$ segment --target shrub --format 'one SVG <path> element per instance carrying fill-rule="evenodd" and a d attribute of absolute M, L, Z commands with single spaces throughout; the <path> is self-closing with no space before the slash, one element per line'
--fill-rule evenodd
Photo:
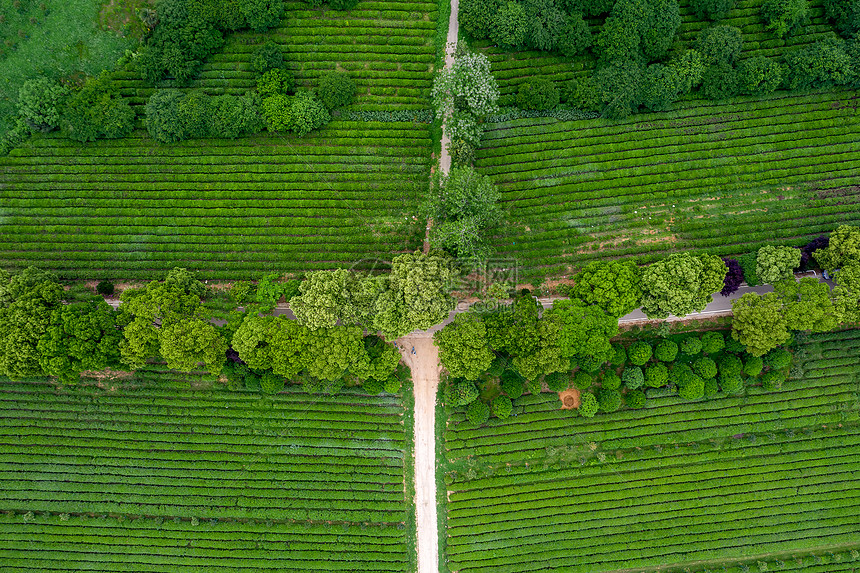
<path fill-rule="evenodd" d="M 792 357 L 788 351 L 782 348 L 777 348 L 767 353 L 764 357 L 764 364 L 771 369 L 778 370 L 787 368 L 790 366 Z"/>
<path fill-rule="evenodd" d="M 719 391 L 719 386 L 717 380 L 714 378 L 705 380 L 703 393 L 705 397 L 716 395 Z"/>
<path fill-rule="evenodd" d="M 722 375 L 719 380 L 720 387 L 725 394 L 732 394 L 739 393 L 743 388 L 743 379 L 739 373 L 735 375 Z"/>
<path fill-rule="evenodd" d="M 855 0 L 824 0 L 824 6 L 828 17 L 833 20 L 836 27 L 845 35 L 850 35 L 860 31 L 860 4 Z"/>
<path fill-rule="evenodd" d="M 809 19 L 809 8 L 807 0 L 765 0 L 761 9 L 761 13 L 767 22 L 766 29 L 773 31 L 777 37 L 782 38 L 793 32 L 805 21 Z"/>
<path fill-rule="evenodd" d="M 738 66 L 737 76 L 739 92 L 743 94 L 755 95 L 773 92 L 782 84 L 784 72 L 783 68 L 777 61 L 761 56 L 755 56 L 742 61 Z"/>
<path fill-rule="evenodd" d="M 581 402 L 578 410 L 581 416 L 588 418 L 594 417 L 599 408 L 597 399 L 592 393 L 583 393 L 581 396 Z"/>
<path fill-rule="evenodd" d="M 260 382 L 260 387 L 263 393 L 268 394 L 276 394 L 280 392 L 284 389 L 285 381 L 284 377 L 273 373 L 274 372 L 267 372 L 262 375 Z"/>
<path fill-rule="evenodd" d="M 513 406 L 510 398 L 504 395 L 500 395 L 493 400 L 492 405 L 492 412 L 498 419 L 506 419 L 511 415 Z"/>
<path fill-rule="evenodd" d="M 762 375 L 761 380 L 763 389 L 767 391 L 774 391 L 780 389 L 785 380 L 785 376 L 781 371 L 771 370 Z"/>
<path fill-rule="evenodd" d="M 702 351 L 706 354 L 716 354 L 725 348 L 725 340 L 723 335 L 719 332 L 712 331 L 706 333 L 701 337 L 702 345 Z"/>
<path fill-rule="evenodd" d="M 210 97 L 200 92 L 190 92 L 178 100 L 178 109 L 179 117 L 184 129 L 186 138 L 201 138 L 209 136 L 212 114 L 210 102 Z"/>
<path fill-rule="evenodd" d="M 669 373 L 667 365 L 660 363 L 649 366 L 645 371 L 644 379 L 646 386 L 653 388 L 659 388 L 664 386 L 668 383 Z"/>
<path fill-rule="evenodd" d="M 544 381 L 552 392 L 560 392 L 567 389 L 570 383 L 567 373 L 557 372 L 546 375 Z"/>
<path fill-rule="evenodd" d="M 704 397 L 705 381 L 700 377 L 692 373 L 688 376 L 684 377 L 684 385 L 679 387 L 678 392 L 680 397 L 689 400 L 696 400 Z"/>
<path fill-rule="evenodd" d="M 369 378 L 362 381 L 361 387 L 363 391 L 368 394 L 373 395 L 377 395 L 382 393 L 384 389 L 384 382 L 380 380 L 373 378 Z"/>
<path fill-rule="evenodd" d="M 610 371 L 603 374 L 601 381 L 601 387 L 605 389 L 612 390 L 616 390 L 621 387 L 622 379 L 614 372 Z"/>
<path fill-rule="evenodd" d="M 741 53 L 743 42 L 741 30 L 737 27 L 722 25 L 706 28 L 700 32 L 696 41 L 696 48 L 702 55 L 706 65 L 714 65 L 722 63 L 733 64 Z"/>
<path fill-rule="evenodd" d="M 234 139 L 240 136 L 261 132 L 264 126 L 260 108 L 260 99 L 258 93 L 250 92 L 240 97 L 229 95 L 213 96 L 211 108 L 212 113 L 210 129 L 210 136 L 214 137 Z"/>
<path fill-rule="evenodd" d="M 617 411 L 621 407 L 622 401 L 622 395 L 618 390 L 600 389 L 598 393 L 598 403 L 600 411 L 609 413 Z"/>
<path fill-rule="evenodd" d="M 282 68 L 284 64 L 283 54 L 280 47 L 270 40 L 264 43 L 255 51 L 251 61 L 251 69 L 259 74 L 263 74 L 271 70 Z"/>
<path fill-rule="evenodd" d="M 723 288 L 720 292 L 721 295 L 726 297 L 737 291 L 740 285 L 743 281 L 743 270 L 736 259 L 728 258 L 723 259 L 723 260 L 727 268 L 727 272 L 724 278 L 724 284 Z"/>
<path fill-rule="evenodd" d="M 631 364 L 638 366 L 644 365 L 652 356 L 653 352 L 651 346 L 647 342 L 641 341 L 635 341 L 628 349 L 628 354 Z"/>
<path fill-rule="evenodd" d="M 355 97 L 357 88 L 355 83 L 347 74 L 342 72 L 333 71 L 325 74 L 320 78 L 317 94 L 324 105 L 330 110 L 346 106 L 352 103 Z"/>
<path fill-rule="evenodd" d="M 759 375 L 763 369 L 764 366 L 762 357 L 751 356 L 744 362 L 744 372 L 747 376 L 754 377 Z"/>
<path fill-rule="evenodd" d="M 677 356 L 678 350 L 678 345 L 674 342 L 670 340 L 663 340 L 656 347 L 654 355 L 657 360 L 663 362 L 673 362 Z"/>
<path fill-rule="evenodd" d="M 96 292 L 101 295 L 106 296 L 113 295 L 115 291 L 115 287 L 113 283 L 105 280 L 98 283 L 96 288 Z"/>
<path fill-rule="evenodd" d="M 725 18 L 734 6 L 735 0 L 692 0 L 691 5 L 695 11 L 699 19 L 719 20 Z"/>
<path fill-rule="evenodd" d="M 564 27 L 559 35 L 557 43 L 558 51 L 567 57 L 573 57 L 584 52 L 591 47 L 593 40 L 588 25 L 584 20 L 581 13 L 577 12 L 568 14 Z"/>
<path fill-rule="evenodd" d="M 488 405 L 480 400 L 476 400 L 469 405 L 467 411 L 467 418 L 473 425 L 478 426 L 482 425 L 487 422 L 490 416 L 490 409 Z"/>
<path fill-rule="evenodd" d="M 21 87 L 18 93 L 17 108 L 20 119 L 24 121 L 32 131 L 48 132 L 59 127 L 61 119 L 62 108 L 69 94 L 69 89 L 57 82 L 44 77 L 39 77 L 26 81 Z"/>
<path fill-rule="evenodd" d="M 64 108 L 62 122 L 63 129 L 70 138 L 83 142 L 94 141 L 100 138 L 116 139 L 128 135 L 133 129 L 136 116 L 128 101 L 120 96 L 117 86 L 108 76 L 103 75 L 98 78 L 89 78 L 80 91 L 71 95 Z"/>
<path fill-rule="evenodd" d="M 591 387 L 594 381 L 593 376 L 583 371 L 578 371 L 574 376 L 573 383 L 576 388 L 580 390 L 586 390 Z"/>
<path fill-rule="evenodd" d="M 535 78 L 520 85 L 517 97 L 517 105 L 520 109 L 529 110 L 548 110 L 558 106 L 560 99 L 560 91 L 551 80 L 544 78 Z"/>
<path fill-rule="evenodd" d="M 646 398 L 645 393 L 640 390 L 632 390 L 634 391 L 627 392 L 624 397 L 626 406 L 631 409 L 639 409 L 645 406 Z"/>
<path fill-rule="evenodd" d="M 745 346 L 733 336 L 729 336 L 726 342 L 725 350 L 732 353 L 737 354 L 743 353 L 745 350 Z"/>
<path fill-rule="evenodd" d="M 633 390 L 641 387 L 645 381 L 643 372 L 640 367 L 629 367 L 624 369 L 622 376 L 622 380 L 628 389 Z"/>
<path fill-rule="evenodd" d="M 501 390 L 512 399 L 520 398 L 524 392 L 525 388 L 525 382 L 519 374 L 511 370 L 505 370 L 501 376 Z"/>
<path fill-rule="evenodd" d="M 625 365 L 627 358 L 627 354 L 624 346 L 618 343 L 612 343 L 613 355 L 611 359 L 610 358 L 610 363 L 612 366 L 617 368 Z"/>
<path fill-rule="evenodd" d="M 384 383 L 384 389 L 386 393 L 392 394 L 396 394 L 400 392 L 401 386 L 401 380 L 397 376 L 393 375 L 387 378 Z"/>
<path fill-rule="evenodd" d="M 716 363 L 711 359 L 706 357 L 702 357 L 693 362 L 693 371 L 702 378 L 707 380 L 715 377 L 717 373 L 717 368 Z"/>
<path fill-rule="evenodd" d="M 703 346 L 701 339 L 694 335 L 690 335 L 681 342 L 680 349 L 683 354 L 691 356 L 701 353 Z"/>
<path fill-rule="evenodd" d="M 748 286 L 756 286 L 760 284 L 760 280 L 756 270 L 757 264 L 757 253 L 749 253 L 742 255 L 737 259 L 743 271 L 744 279 Z"/>
<path fill-rule="evenodd" d="M 524 44 L 529 27 L 529 23 L 525 8 L 521 3 L 513 1 L 507 1 L 497 10 L 490 29 L 490 37 L 501 49 L 514 49 Z"/>
<path fill-rule="evenodd" d="M 724 355 L 720 360 L 718 366 L 720 375 L 724 377 L 727 376 L 740 376 L 743 370 L 743 363 L 739 357 L 732 355 Z"/>
<path fill-rule="evenodd" d="M 294 92 L 295 82 L 293 75 L 288 71 L 280 68 L 268 70 L 257 79 L 257 91 L 263 98 L 276 95 L 287 95 Z"/>
<path fill-rule="evenodd" d="M 718 100 L 728 98 L 737 95 L 739 89 L 737 73 L 735 68 L 731 65 L 725 62 L 720 63 L 707 67 L 702 77 L 702 83 L 701 92 L 704 97 L 711 100 Z"/>

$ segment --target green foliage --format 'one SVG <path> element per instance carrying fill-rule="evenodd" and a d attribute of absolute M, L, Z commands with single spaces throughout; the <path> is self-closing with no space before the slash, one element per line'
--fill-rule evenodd
<path fill-rule="evenodd" d="M 114 294 L 115 288 L 113 283 L 109 281 L 100 281 L 96 287 L 96 292 L 101 295 L 106 296 L 110 296 Z"/>
<path fill-rule="evenodd" d="M 545 311 L 544 320 L 558 322 L 560 329 L 558 343 L 561 349 L 561 355 L 565 357 L 594 357 L 598 359 L 598 364 L 612 357 L 612 348 L 609 340 L 618 333 L 618 319 L 608 314 L 599 307 L 594 305 L 586 305 L 583 301 L 576 299 L 556 300 L 551 310 Z"/>
<path fill-rule="evenodd" d="M 187 138 L 187 134 L 179 113 L 179 102 L 185 97 L 183 93 L 176 89 L 156 90 L 146 103 L 145 110 L 146 115 L 145 124 L 151 138 L 164 143 L 178 142 Z"/>
<path fill-rule="evenodd" d="M 476 400 L 469 405 L 467 409 L 467 419 L 475 426 L 481 426 L 489 420 L 490 414 L 490 407 L 485 403 L 480 400 Z"/>
<path fill-rule="evenodd" d="M 227 348 L 227 341 L 223 339 L 214 325 L 207 321 L 195 318 L 168 321 L 162 324 L 158 331 L 159 353 L 165 360 L 169 368 L 184 371 L 191 371 L 197 369 L 199 363 L 203 363 L 208 371 L 214 374 L 219 374 L 223 365 Z"/>
<path fill-rule="evenodd" d="M 271 372 L 266 372 L 261 376 L 260 385 L 261 391 L 266 394 L 276 394 L 284 390 L 285 380 L 283 376 L 279 376 Z"/>
<path fill-rule="evenodd" d="M 616 390 L 620 389 L 622 381 L 620 377 L 613 371 L 606 371 L 601 379 L 601 387 L 610 390 Z"/>
<path fill-rule="evenodd" d="M 598 402 L 596 398 L 593 394 L 584 391 L 581 395 L 581 402 L 578 410 L 580 415 L 587 418 L 592 418 L 597 412 L 599 408 Z"/>
<path fill-rule="evenodd" d="M 835 286 L 832 293 L 836 321 L 843 323 L 855 323 L 860 322 L 860 263 L 845 265 L 834 274 Z"/>
<path fill-rule="evenodd" d="M 748 286 L 756 286 L 762 283 L 757 273 L 757 253 L 748 253 L 740 256 L 737 259 L 743 270 L 744 280 Z"/>
<path fill-rule="evenodd" d="M 678 390 L 679 396 L 687 400 L 696 400 L 701 398 L 704 396 L 705 388 L 705 380 L 694 374 L 690 373 L 682 378 L 683 385 L 679 385 Z"/>
<path fill-rule="evenodd" d="M 830 235 L 828 248 L 818 249 L 812 255 L 823 269 L 833 272 L 840 268 L 860 263 L 860 226 L 839 225 Z"/>
<path fill-rule="evenodd" d="M 728 377 L 739 376 L 743 371 L 743 363 L 739 357 L 727 354 L 720 358 L 718 366 L 719 366 L 719 372 L 722 377 Z"/>
<path fill-rule="evenodd" d="M 669 374 L 668 368 L 665 364 L 659 363 L 650 366 L 645 370 L 644 381 L 645 385 L 651 388 L 659 388 L 668 384 Z"/>
<path fill-rule="evenodd" d="M 777 89 L 783 81 L 784 69 L 777 61 L 761 56 L 756 56 L 743 60 L 738 66 L 737 74 L 739 93 L 754 95 L 769 93 Z"/>
<path fill-rule="evenodd" d="M 361 385 L 363 391 L 371 395 L 377 395 L 383 392 L 384 388 L 384 382 L 380 380 L 374 378 L 370 378 L 363 381 Z"/>
<path fill-rule="evenodd" d="M 62 125 L 64 133 L 71 138 L 83 142 L 94 141 L 101 138 L 115 139 L 128 135 L 134 127 L 135 114 L 128 101 L 120 96 L 118 88 L 107 75 L 103 74 L 97 78 L 89 78 L 81 89 L 68 98 L 62 114 Z"/>
<path fill-rule="evenodd" d="M 774 391 L 780 389 L 785 381 L 785 374 L 779 371 L 773 370 L 766 372 L 761 376 L 762 388 L 767 391 Z"/>
<path fill-rule="evenodd" d="M 624 369 L 621 377 L 624 384 L 628 389 L 633 390 L 642 387 L 645 382 L 644 374 L 641 367 L 628 367 Z"/>
<path fill-rule="evenodd" d="M 706 354 L 715 354 L 721 351 L 725 348 L 725 340 L 723 336 L 720 332 L 712 331 L 706 333 L 701 336 L 702 346 L 702 351 Z"/>
<path fill-rule="evenodd" d="M 461 313 L 456 316 L 453 322 L 434 335 L 434 342 L 438 346 L 440 362 L 453 377 L 463 377 L 469 380 L 477 380 L 490 366 L 495 356 L 488 346 L 486 326 L 477 315 L 470 313 Z"/>
<path fill-rule="evenodd" d="M 489 34 L 497 13 L 502 4 L 499 0 L 463 0 L 459 5 L 459 9 L 458 16 L 460 29 L 466 33 L 471 38 L 478 40 L 487 38 Z"/>
<path fill-rule="evenodd" d="M 690 335 L 683 340 L 680 346 L 681 352 L 686 355 L 691 356 L 698 354 L 703 351 L 703 344 L 701 339 L 695 335 Z"/>
<path fill-rule="evenodd" d="M 279 95 L 285 96 L 294 93 L 295 89 L 295 79 L 291 72 L 282 68 L 273 68 L 263 73 L 257 80 L 257 92 L 264 98 Z"/>
<path fill-rule="evenodd" d="M 764 362 L 767 367 L 774 370 L 780 370 L 788 368 L 791 364 L 792 358 L 790 352 L 782 348 L 778 348 L 770 351 L 764 357 Z"/>
<path fill-rule="evenodd" d="M 597 70 L 593 77 L 598 100 L 603 104 L 601 112 L 602 116 L 611 119 L 622 119 L 628 117 L 638 106 L 641 99 L 641 87 L 643 83 L 644 68 L 639 62 L 625 59 L 617 59 L 611 64 Z M 623 30 L 619 33 L 624 34 Z"/>
<path fill-rule="evenodd" d="M 663 111 L 668 110 L 671 104 L 676 101 L 680 93 L 679 81 L 675 70 L 671 67 L 660 64 L 652 64 L 648 68 L 643 78 L 643 85 L 641 91 L 641 104 L 651 111 Z"/>
<path fill-rule="evenodd" d="M 584 52 L 591 47 L 593 40 L 588 25 L 584 20 L 581 13 L 577 12 L 573 12 L 567 15 L 564 25 L 559 35 L 557 43 L 558 51 L 566 57 L 572 58 Z"/>
<path fill-rule="evenodd" d="M 627 392 L 624 396 L 625 404 L 628 408 L 633 409 L 640 409 L 644 407 L 646 402 L 646 397 L 645 393 L 640 390 L 634 390 Z"/>
<path fill-rule="evenodd" d="M 580 390 L 587 390 L 594 384 L 594 377 L 586 372 L 580 370 L 574 375 L 573 380 L 574 387 Z"/>
<path fill-rule="evenodd" d="M 449 376 L 445 390 L 445 397 L 444 395 L 445 404 L 452 407 L 460 407 L 469 405 L 478 399 L 479 391 L 475 383 L 464 379 L 450 378 Z"/>
<path fill-rule="evenodd" d="M 290 115 L 291 119 L 290 130 L 300 137 L 305 135 L 310 132 L 321 128 L 329 122 L 331 117 L 328 111 L 322 103 L 316 98 L 312 92 L 299 92 L 292 98 Z"/>
<path fill-rule="evenodd" d="M 642 293 L 641 288 L 641 270 L 633 261 L 625 260 L 614 260 L 610 261 L 592 261 L 573 277 L 574 285 L 569 291 L 570 296 L 598 306 L 611 315 L 617 317 L 624 316 L 639 306 Z"/>
<path fill-rule="evenodd" d="M 810 12 L 807 0 L 765 0 L 761 8 L 761 13 L 766 21 L 766 29 L 773 31 L 777 37 L 782 38 L 798 29 L 804 22 L 808 21 Z"/>
<path fill-rule="evenodd" d="M 636 341 L 629 347 L 627 352 L 630 362 L 635 366 L 642 366 L 651 359 L 653 351 L 651 345 L 644 341 Z"/>
<path fill-rule="evenodd" d="M 396 376 L 389 376 L 384 383 L 384 392 L 391 394 L 398 394 L 401 390 L 402 382 L 400 377 Z"/>
<path fill-rule="evenodd" d="M 25 122 L 32 131 L 48 132 L 59 127 L 64 104 L 69 94 L 69 89 L 57 82 L 41 76 L 25 82 L 19 90 L 17 104 L 19 118 Z"/>
<path fill-rule="evenodd" d="M 526 45 L 534 49 L 544 51 L 552 51 L 556 49 L 559 37 L 565 28 L 567 14 L 558 8 L 555 0 L 524 0 L 528 28 L 526 36 Z"/>
<path fill-rule="evenodd" d="M 555 83 L 548 79 L 539 77 L 525 82 L 520 85 L 516 100 L 518 108 L 526 110 L 547 110 L 555 108 L 559 104 L 560 98 L 560 92 Z"/>
<path fill-rule="evenodd" d="M 662 362 L 673 362 L 677 356 L 679 348 L 677 344 L 670 340 L 663 340 L 655 347 L 654 355 L 656 359 Z"/>
<path fill-rule="evenodd" d="M 498 8 L 492 22 L 490 33 L 491 40 L 502 49 L 514 49 L 521 46 L 525 43 L 529 27 L 528 15 L 524 6 L 518 2 L 509 0 Z"/>
<path fill-rule="evenodd" d="M 776 293 L 783 303 L 783 310 L 787 328 L 791 330 L 811 330 L 815 332 L 825 332 L 836 328 L 838 321 L 837 312 L 831 294 L 829 284 L 820 282 L 817 278 L 805 277 L 798 281 L 792 278 L 778 282 L 774 285 Z"/>
<path fill-rule="evenodd" d="M 598 398 L 599 411 L 609 413 L 617 411 L 622 406 L 622 394 L 617 390 L 613 390 L 602 388 L 598 392 Z"/>
<path fill-rule="evenodd" d="M 739 92 L 739 80 L 736 70 L 732 65 L 724 62 L 707 67 L 703 74 L 701 93 L 706 99 L 716 100 L 728 98 L 738 94 Z"/>
<path fill-rule="evenodd" d="M 706 380 L 713 378 L 717 375 L 717 367 L 715 362 L 711 358 L 705 357 L 699 357 L 693 364 L 693 371 L 702 378 Z"/>
<path fill-rule="evenodd" d="M 477 118 L 481 118 L 498 111 L 499 90 L 491 70 L 490 62 L 486 55 L 466 51 L 458 48 L 453 64 L 440 70 L 434 81 L 431 93 L 434 108 L 438 118 L 448 118 L 454 113 L 456 101 L 456 110 L 469 112 Z"/>
<path fill-rule="evenodd" d="M 723 63 L 733 65 L 742 51 L 743 41 L 741 30 L 735 26 L 719 25 L 706 28 L 699 33 L 696 42 L 696 48 L 702 55 L 706 65 L 717 65 Z"/>
<path fill-rule="evenodd" d="M 510 397 L 503 395 L 499 395 L 492 402 L 492 412 L 498 419 L 506 419 L 511 415 L 513 407 L 512 402 Z"/>
<path fill-rule="evenodd" d="M 617 343 L 613 343 L 612 348 L 614 352 L 610 360 L 611 365 L 615 367 L 620 367 L 625 365 L 627 358 L 627 354 L 626 350 L 623 345 Z"/>
<path fill-rule="evenodd" d="M 800 264 L 801 253 L 799 249 L 792 247 L 767 245 L 759 249 L 757 253 L 756 263 L 756 273 L 761 281 L 765 284 L 772 284 L 783 279 L 790 279 L 794 277 L 793 272 Z"/>
<path fill-rule="evenodd" d="M 703 393 L 705 397 L 709 397 L 715 395 L 719 393 L 719 386 L 718 382 L 716 378 L 712 378 L 704 380 L 704 389 Z"/>
<path fill-rule="evenodd" d="M 732 302 L 733 317 L 732 330 L 732 336 L 743 343 L 749 353 L 755 356 L 762 356 L 771 349 L 788 341 L 790 337 L 782 302 L 777 294 L 771 293 L 761 296 L 754 293 L 747 293 Z"/>
<path fill-rule="evenodd" d="M 824 6 L 828 17 L 832 19 L 836 27 L 846 36 L 854 34 L 860 30 L 860 5 L 854 0 L 824 0 Z"/>
<path fill-rule="evenodd" d="M 525 380 L 517 373 L 511 370 L 505 370 L 501 376 L 501 390 L 512 399 L 517 399 L 523 395 L 525 388 Z"/>
<path fill-rule="evenodd" d="M 559 372 L 556 372 L 545 375 L 544 381 L 551 392 L 560 392 L 566 390 L 570 383 L 567 373 Z"/>
<path fill-rule="evenodd" d="M 708 255 L 696 256 L 689 253 L 681 253 L 671 255 L 645 268 L 642 281 L 643 294 L 642 305 L 643 310 L 648 317 L 664 319 L 671 315 L 682 316 L 703 310 L 712 299 L 711 294 L 721 289 L 727 269 L 721 259 Z"/>
<path fill-rule="evenodd" d="M 764 366 L 763 359 L 759 356 L 749 356 L 746 360 L 744 364 L 744 372 L 747 376 L 754 377 L 758 376 L 762 371 Z"/>
<path fill-rule="evenodd" d="M 282 68 L 284 63 L 283 53 L 278 45 L 269 40 L 264 43 L 255 51 L 250 64 L 252 70 L 260 74 L 263 74 L 271 70 Z"/>
<path fill-rule="evenodd" d="M 727 394 L 735 394 L 741 392 L 743 389 L 743 379 L 740 374 L 734 374 L 730 375 L 722 374 L 719 380 L 719 385 L 723 392 Z"/>
<path fill-rule="evenodd" d="M 735 0 L 692 0 L 691 5 L 695 11 L 699 19 L 718 20 L 725 18 L 734 6 Z"/>
<path fill-rule="evenodd" d="M 317 93 L 318 96 L 327 109 L 332 110 L 338 108 L 344 107 L 352 103 L 356 93 L 357 88 L 355 82 L 350 78 L 348 74 L 341 72 L 333 71 L 322 75 L 320 78 Z"/>

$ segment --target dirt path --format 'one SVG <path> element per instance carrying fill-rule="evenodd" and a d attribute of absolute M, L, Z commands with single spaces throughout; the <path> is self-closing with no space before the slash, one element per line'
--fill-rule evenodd
<path fill-rule="evenodd" d="M 446 47 L 446 52 L 445 67 L 450 68 L 453 62 L 454 54 L 458 41 L 458 8 L 459 0 L 451 0 L 451 8 Z M 445 127 L 443 124 L 443 133 L 441 143 L 440 168 L 442 173 L 446 174 L 450 171 L 451 163 L 451 158 L 447 148 L 450 141 Z"/>
<path fill-rule="evenodd" d="M 438 572 L 438 525 L 436 490 L 436 462 L 435 419 L 436 397 L 439 380 L 438 350 L 433 342 L 431 332 L 416 332 L 396 341 L 406 363 L 411 367 L 415 401 L 414 424 L 415 456 L 415 496 L 417 535 L 418 573 Z M 414 347 L 415 354 L 411 354 Z"/>

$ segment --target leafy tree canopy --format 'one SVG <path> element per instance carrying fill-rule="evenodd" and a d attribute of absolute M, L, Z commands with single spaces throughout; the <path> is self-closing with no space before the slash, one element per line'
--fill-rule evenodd
<path fill-rule="evenodd" d="M 775 347 L 788 341 L 791 337 L 788 328 L 788 324 L 783 309 L 783 302 L 777 293 L 771 293 L 761 296 L 754 293 L 748 293 L 733 301 L 732 306 L 733 313 L 732 330 L 732 336 L 746 347 L 747 351 L 754 356 L 762 356 Z"/>
<path fill-rule="evenodd" d="M 479 316 L 473 313 L 461 313 L 456 316 L 453 322 L 434 335 L 435 344 L 439 347 L 439 356 L 441 364 L 446 368 L 451 376 L 464 378 L 468 380 L 476 380 L 489 369 L 495 354 L 490 350 L 487 340 L 487 328 Z"/>
<path fill-rule="evenodd" d="M 555 301 L 552 308 L 544 313 L 544 320 L 558 319 L 560 324 L 559 341 L 562 356 L 567 357 L 581 356 L 585 357 L 592 356 L 607 361 L 613 356 L 613 350 L 609 340 L 618 333 L 618 319 L 595 305 L 589 305 L 577 299 Z"/>
<path fill-rule="evenodd" d="M 617 317 L 627 314 L 639 306 L 642 294 L 641 283 L 642 271 L 634 262 L 626 260 L 615 260 L 611 261 L 595 261 L 590 263 L 582 270 L 574 276 L 574 285 L 570 290 L 570 296 L 581 299 L 587 303 L 597 305 L 611 315 Z"/>
<path fill-rule="evenodd" d="M 709 255 L 697 256 L 687 253 L 671 255 L 645 268 L 642 280 L 643 297 L 642 302 L 643 310 L 649 318 L 666 318 L 670 315 L 682 316 L 703 310 L 712 299 L 711 294 L 721 289 L 727 268 L 720 258 Z"/>

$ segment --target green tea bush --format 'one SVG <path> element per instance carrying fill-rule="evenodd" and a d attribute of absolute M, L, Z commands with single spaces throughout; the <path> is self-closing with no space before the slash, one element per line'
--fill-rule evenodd
<path fill-rule="evenodd" d="M 644 407 L 646 401 L 646 397 L 644 393 L 640 390 L 633 390 L 625 394 L 624 398 L 626 406 L 631 409 L 638 409 Z"/>
<path fill-rule="evenodd" d="M 635 366 L 640 366 L 645 364 L 651 358 L 653 353 L 651 345 L 644 341 L 637 341 L 630 345 L 628 352 L 628 356 L 631 363 Z"/>
<path fill-rule="evenodd" d="M 705 333 L 701 336 L 702 346 L 702 351 L 706 354 L 715 354 L 721 351 L 725 348 L 725 340 L 722 333 L 714 331 Z"/>
<path fill-rule="evenodd" d="M 551 80 L 544 78 L 535 78 L 521 84 L 517 96 L 517 107 L 526 110 L 546 110 L 554 108 L 559 104 L 560 98 L 560 91 Z"/>
<path fill-rule="evenodd" d="M 546 375 L 544 381 L 549 389 L 554 392 L 560 392 L 567 389 L 570 381 L 567 373 L 561 372 L 557 372 Z"/>
<path fill-rule="evenodd" d="M 658 363 L 650 366 L 645 370 L 644 377 L 645 385 L 652 388 L 659 388 L 666 385 L 668 383 L 669 375 L 669 371 L 666 365 L 662 363 Z"/>
<path fill-rule="evenodd" d="M 747 376 L 754 377 L 759 375 L 763 369 L 764 365 L 762 357 L 753 356 L 749 356 L 746 360 L 744 366 L 744 372 Z"/>
<path fill-rule="evenodd" d="M 525 380 L 517 373 L 510 370 L 505 370 L 501 376 L 501 390 L 512 399 L 520 398 L 524 392 L 525 388 Z"/>
<path fill-rule="evenodd" d="M 603 412 L 609 413 L 617 411 L 621 407 L 622 401 L 622 394 L 617 390 L 612 390 L 603 388 L 598 391 L 598 400 L 599 410 Z"/>
<path fill-rule="evenodd" d="M 601 381 L 601 387 L 605 389 L 613 390 L 617 390 L 621 387 L 622 381 L 620 377 L 613 371 L 609 371 L 604 373 Z"/>
<path fill-rule="evenodd" d="M 785 376 L 781 371 L 771 370 L 762 375 L 761 380 L 763 389 L 767 391 L 774 391 L 780 389 L 785 380 Z"/>
<path fill-rule="evenodd" d="M 717 367 L 715 362 L 711 358 L 705 357 L 701 357 L 694 362 L 692 367 L 694 372 L 705 380 L 714 378 L 717 373 Z"/>
<path fill-rule="evenodd" d="M 578 410 L 581 416 L 588 418 L 594 417 L 599 408 L 598 402 L 595 396 L 590 393 L 584 392 L 581 396 L 581 402 Z"/>
<path fill-rule="evenodd" d="M 631 390 L 638 389 L 644 384 L 645 380 L 643 372 L 640 367 L 626 367 L 622 374 L 622 380 L 625 386 L 626 387 Z"/>
<path fill-rule="evenodd" d="M 355 82 L 344 72 L 331 71 L 321 76 L 317 93 L 318 96 L 327 109 L 331 110 L 349 105 L 354 100 L 357 88 Z"/>
<path fill-rule="evenodd" d="M 693 356 L 702 352 L 703 344 L 700 338 L 695 335 L 690 335 L 681 342 L 680 349 L 682 353 L 689 356 Z"/>
<path fill-rule="evenodd" d="M 506 419 L 511 415 L 513 407 L 511 399 L 507 396 L 501 395 L 492 400 L 492 412 L 498 419 Z"/>
<path fill-rule="evenodd" d="M 767 353 L 764 357 L 764 363 L 768 368 L 776 370 L 784 369 L 790 366 L 792 358 L 790 352 L 782 348 L 777 348 Z"/>
<path fill-rule="evenodd" d="M 580 390 L 586 390 L 592 386 L 594 382 L 593 376 L 585 372 L 580 370 L 574 375 L 573 379 L 573 383 L 576 388 Z"/>
<path fill-rule="evenodd" d="M 720 358 L 718 365 L 719 372 L 721 376 L 740 376 L 743 371 L 743 363 L 739 357 L 732 355 L 725 355 Z"/>
<path fill-rule="evenodd" d="M 654 355 L 657 360 L 663 362 L 673 362 L 677 356 L 677 355 L 679 349 L 677 344 L 670 340 L 664 340 L 659 343 L 655 349 Z"/>
<path fill-rule="evenodd" d="M 284 64 L 283 52 L 279 46 L 270 40 L 264 43 L 255 51 L 251 61 L 251 69 L 259 74 L 263 74 L 271 70 L 282 68 Z"/>
<path fill-rule="evenodd" d="M 490 408 L 487 404 L 480 400 L 476 400 L 470 404 L 467 410 L 467 418 L 473 425 L 478 426 L 482 425 L 488 421 L 490 416 Z"/>
<path fill-rule="evenodd" d="M 723 392 L 727 394 L 734 394 L 743 390 L 743 378 L 738 374 L 736 375 L 720 375 L 719 384 Z"/>

